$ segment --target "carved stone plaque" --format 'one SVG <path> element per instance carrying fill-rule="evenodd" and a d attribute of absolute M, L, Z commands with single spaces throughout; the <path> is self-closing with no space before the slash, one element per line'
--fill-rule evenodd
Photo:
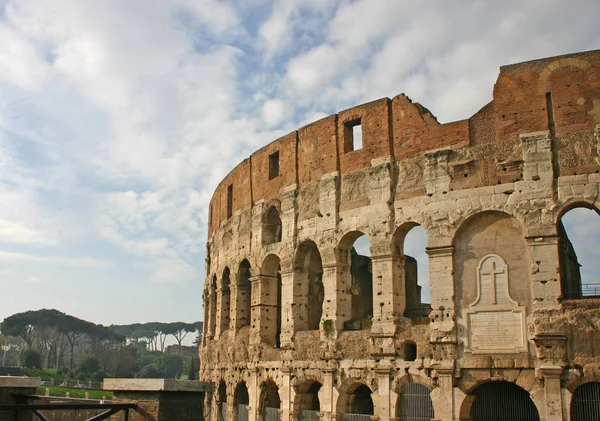
<path fill-rule="evenodd" d="M 503 310 L 505 311 L 477 311 L 467 313 L 468 346 L 475 352 L 480 351 L 492 351 L 496 352 L 500 351 L 517 351 L 525 348 L 524 328 L 525 324 L 523 311 Z"/>
<path fill-rule="evenodd" d="M 463 310 L 463 319 L 466 330 L 463 339 L 466 343 L 466 350 L 473 353 L 515 353 L 527 351 L 525 308 L 511 298 L 509 292 L 509 284 L 508 267 L 500 256 L 492 254 L 482 258 L 477 269 L 478 291 L 477 298 L 468 308 Z"/>

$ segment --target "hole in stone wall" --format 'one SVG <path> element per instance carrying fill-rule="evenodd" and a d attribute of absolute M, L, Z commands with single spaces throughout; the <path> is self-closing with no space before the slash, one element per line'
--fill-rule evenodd
<path fill-rule="evenodd" d="M 279 176 L 280 172 L 279 157 L 279 151 L 277 151 L 269 155 L 269 180 L 271 180 Z"/>
<path fill-rule="evenodd" d="M 362 130 L 361 119 L 360 118 L 344 123 L 344 151 L 345 153 L 362 149 L 363 147 L 363 135 Z"/>
<path fill-rule="evenodd" d="M 414 342 L 410 341 L 406 341 L 404 345 L 404 360 L 407 361 L 415 361 L 417 357 L 417 346 Z"/>
<path fill-rule="evenodd" d="M 233 209 L 233 186 L 234 185 L 230 184 L 227 189 L 227 218 L 231 218 Z"/>

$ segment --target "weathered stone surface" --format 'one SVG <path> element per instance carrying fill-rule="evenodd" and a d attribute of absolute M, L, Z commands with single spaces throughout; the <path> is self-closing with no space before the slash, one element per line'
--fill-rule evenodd
<path fill-rule="evenodd" d="M 375 418 L 395 420 L 403 385 L 416 382 L 429 387 L 437 420 L 469 419 L 475 388 L 489 381 L 507 381 L 528 391 L 540 412 L 540 420 L 568 419 L 569 408 L 562 396 L 587 381 L 599 381 L 600 336 L 599 299 L 579 300 L 568 283 L 576 271 L 560 268 L 566 239 L 559 231 L 560 216 L 576 205 L 599 209 L 600 152 L 600 50 L 503 66 L 494 88 L 494 99 L 468 120 L 441 125 L 428 110 L 403 94 L 354 107 L 306 126 L 262 148 L 238 166 L 219 184 L 211 201 L 205 287 L 205 329 L 200 354 L 202 379 L 216 383 L 229 420 L 236 420 L 238 403 L 249 406 L 249 421 L 262 418 L 266 396 L 279 396 L 280 419 L 290 421 L 318 400 L 321 419 L 330 421 L 351 410 L 361 385 L 370 388 Z M 420 287 L 412 258 L 403 254 L 407 232 L 420 224 L 427 232 L 431 303 L 420 303 Z M 366 260 L 353 253 L 353 242 L 364 233 L 370 238 L 371 260 Z M 481 266 L 492 256 L 504 265 L 502 274 Z M 353 150 L 352 133 L 361 124 L 363 148 Z M 278 152 L 280 175 L 269 173 L 269 159 Z M 230 295 L 223 294 L 222 280 L 230 273 Z M 310 388 L 320 383 L 318 393 Z M 211 414 L 219 410 L 214 402 Z"/>

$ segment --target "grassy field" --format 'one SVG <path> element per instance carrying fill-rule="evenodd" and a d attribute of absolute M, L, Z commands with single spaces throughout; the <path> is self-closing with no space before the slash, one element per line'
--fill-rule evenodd
<path fill-rule="evenodd" d="M 46 388 L 50 390 L 50 396 L 65 397 L 67 392 L 70 392 L 70 397 L 75 398 L 85 398 L 85 393 L 89 391 L 89 399 L 102 399 L 103 395 L 108 400 L 112 399 L 112 392 L 100 390 L 78 388 L 74 388 L 57 386 L 41 386 L 36 390 L 36 394 L 41 395 L 45 395 Z"/>

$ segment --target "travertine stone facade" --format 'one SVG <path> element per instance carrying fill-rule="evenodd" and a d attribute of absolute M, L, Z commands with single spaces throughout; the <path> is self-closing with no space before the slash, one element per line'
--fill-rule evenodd
<path fill-rule="evenodd" d="M 367 103 L 317 121 L 267 145 L 237 166 L 219 185 L 211 201 L 204 296 L 204 334 L 201 349 L 201 380 L 213 381 L 218 389 L 210 403 L 213 420 L 243 418 L 247 409 L 249 421 L 276 417 L 282 421 L 304 419 L 341 420 L 349 413 L 371 415 L 373 420 L 413 419 L 411 413 L 438 420 L 480 420 L 497 398 L 510 410 L 513 405 L 549 421 L 575 419 L 582 388 L 600 394 L 600 298 L 581 297 L 581 282 L 572 268 L 560 271 L 568 241 L 559 227 L 562 214 L 577 206 L 600 209 L 600 50 L 500 67 L 492 101 L 467 120 L 440 125 L 430 111 L 403 95 Z M 431 307 L 420 303 L 413 258 L 404 255 L 404 238 L 418 224 L 427 230 L 431 289 Z M 370 240 L 371 259 L 366 261 L 352 250 L 354 241 L 364 233 Z M 352 134 L 358 124 L 362 132 L 362 149 L 354 148 Z"/>

